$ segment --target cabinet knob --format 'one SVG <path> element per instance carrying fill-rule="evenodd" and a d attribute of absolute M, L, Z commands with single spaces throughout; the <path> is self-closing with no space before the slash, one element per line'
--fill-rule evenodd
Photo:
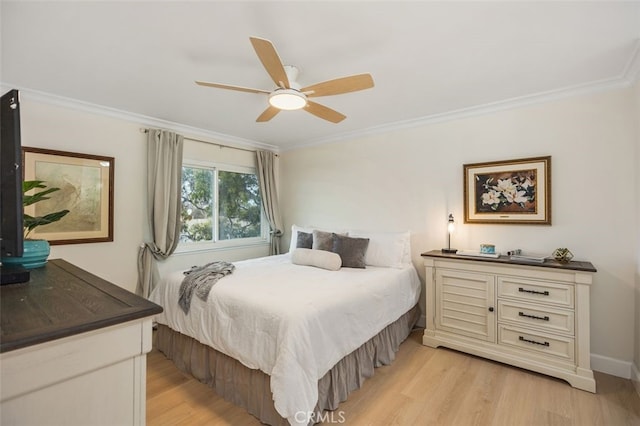
<path fill-rule="evenodd" d="M 490 307 L 488 308 L 489 312 L 494 312 L 494 308 L 492 307 Z"/>

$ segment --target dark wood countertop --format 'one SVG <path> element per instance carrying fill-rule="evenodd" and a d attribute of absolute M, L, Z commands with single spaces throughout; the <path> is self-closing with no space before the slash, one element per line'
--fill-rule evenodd
<path fill-rule="evenodd" d="M 162 307 L 94 275 L 61 259 L 48 260 L 45 267 L 32 269 L 30 282 L 0 286 L 0 352 L 5 352 L 138 319 L 154 315 L 162 312 Z"/>
<path fill-rule="evenodd" d="M 448 253 L 444 253 L 440 250 L 433 250 L 421 254 L 421 256 L 428 257 L 447 258 L 461 260 L 468 260 L 516 265 L 522 265 L 547 268 L 551 268 L 589 272 L 597 272 L 596 268 L 589 261 L 571 261 L 567 263 L 562 263 L 553 259 L 547 259 L 542 263 L 523 261 L 525 260 L 513 260 L 508 256 L 502 255 L 497 258 L 474 256 L 452 254 Z"/>

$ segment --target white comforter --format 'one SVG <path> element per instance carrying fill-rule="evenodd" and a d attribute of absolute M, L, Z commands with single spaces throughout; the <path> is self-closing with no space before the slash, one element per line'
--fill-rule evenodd
<path fill-rule="evenodd" d="M 183 275 L 180 270 L 167 276 L 149 297 L 152 301 L 164 307 L 164 312 L 156 317 L 157 322 L 168 326 L 238 360 L 249 368 L 259 369 L 270 376 L 271 389 L 276 410 L 292 424 L 304 424 L 305 414 L 313 410 L 317 402 L 317 382 L 336 363 L 397 319 L 417 303 L 420 293 L 420 284 L 415 268 L 410 265 L 402 269 L 369 266 L 365 269 L 343 268 L 339 271 L 329 271 L 309 266 L 292 265 L 289 254 L 237 262 L 235 271 L 215 284 L 206 303 L 194 296 L 189 314 L 185 315 L 178 305 L 178 292 Z"/>

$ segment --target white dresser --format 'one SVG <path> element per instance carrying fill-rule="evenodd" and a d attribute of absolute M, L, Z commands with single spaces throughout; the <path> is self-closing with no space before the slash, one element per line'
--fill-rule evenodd
<path fill-rule="evenodd" d="M 575 387 L 594 393 L 596 386 L 590 366 L 590 332 L 589 293 L 595 268 L 588 262 L 572 262 L 564 264 L 551 260 L 538 264 L 511 261 L 505 255 L 498 258 L 477 258 L 443 253 L 438 250 L 422 254 L 426 269 L 426 300 L 427 320 L 422 344 L 432 347 L 443 346 L 563 379 Z"/>
<path fill-rule="evenodd" d="M 146 377 L 146 353 L 151 350 L 152 316 L 162 311 L 161 307 L 59 259 L 49 261 L 45 267 L 32 270 L 30 282 L 4 285 L 0 289 L 1 322 L 0 327 L 0 424 L 4 426 L 17 425 L 112 426 L 145 425 Z"/>

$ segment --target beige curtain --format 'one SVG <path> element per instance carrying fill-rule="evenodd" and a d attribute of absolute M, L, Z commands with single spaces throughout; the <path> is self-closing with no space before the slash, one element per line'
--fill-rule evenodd
<path fill-rule="evenodd" d="M 269 222 L 271 233 L 271 240 L 270 255 L 280 254 L 280 240 L 283 233 L 283 227 L 279 209 L 275 173 L 275 154 L 272 152 L 259 150 L 256 152 L 257 158 L 257 172 L 260 189 L 263 208 Z"/>
<path fill-rule="evenodd" d="M 148 133 L 147 148 L 147 199 L 148 221 L 151 233 L 151 241 L 145 243 L 140 247 L 138 257 L 138 293 L 145 297 L 149 296 L 155 285 L 157 278 L 156 266 L 153 260 L 163 260 L 169 257 L 175 250 L 179 242 L 180 228 L 182 168 L 183 136 L 166 130 L 150 129 Z"/>

